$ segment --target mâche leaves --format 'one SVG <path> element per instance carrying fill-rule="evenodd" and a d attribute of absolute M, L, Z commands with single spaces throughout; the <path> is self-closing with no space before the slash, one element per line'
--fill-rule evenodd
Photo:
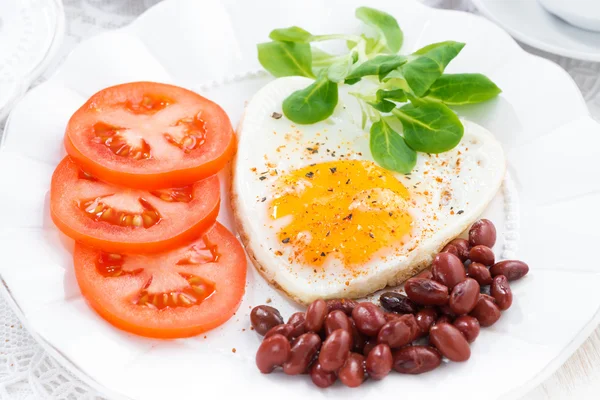
<path fill-rule="evenodd" d="M 402 75 L 407 82 L 415 96 L 419 97 L 423 96 L 426 92 L 443 73 L 446 67 L 459 53 L 465 44 L 451 41 L 432 44 L 424 47 L 414 53 L 411 58 L 401 69 Z"/>
<path fill-rule="evenodd" d="M 371 121 L 370 138 L 371 153 L 376 162 L 387 169 L 403 173 L 410 173 L 416 162 L 417 152 L 438 153 L 450 150 L 460 142 L 465 130 L 457 115 L 448 106 L 471 104 L 486 101 L 498 95 L 501 91 L 489 78 L 480 74 L 444 74 L 445 68 L 459 53 L 466 44 L 452 41 L 430 44 L 407 56 L 398 54 L 403 42 L 403 33 L 394 17 L 382 11 L 367 7 L 361 7 L 356 10 L 356 17 L 374 30 L 376 34 L 313 34 L 297 26 L 272 30 L 269 36 L 273 42 L 258 44 L 258 58 L 263 67 L 276 77 L 293 76 L 318 77 L 312 84 L 289 95 L 283 102 L 283 112 L 287 118 L 298 124 L 312 124 L 326 119 L 332 115 L 338 103 L 338 84 L 353 85 L 364 79 L 356 90 L 348 93 L 356 98 L 360 107 L 362 129 Z M 340 40 L 345 42 L 349 51 L 345 54 L 331 54 L 318 47 L 321 41 Z"/>
<path fill-rule="evenodd" d="M 303 89 L 294 92 L 284 100 L 282 109 L 285 116 L 292 121 L 301 124 L 312 124 L 324 120 L 333 114 L 338 101 L 338 88 L 337 84 L 329 80 L 325 74 L 322 74 L 314 83 Z"/>
<path fill-rule="evenodd" d="M 375 101 L 367 102 L 367 104 L 368 104 L 377 110 L 381 112 L 388 113 L 392 111 L 396 106 L 396 104 L 390 101 L 383 99 L 379 99 Z"/>
<path fill-rule="evenodd" d="M 263 67 L 276 77 L 293 76 L 299 76 L 314 77 L 312 69 L 312 58 L 310 44 L 275 41 L 273 42 L 262 43 L 257 45 L 259 61 Z"/>
<path fill-rule="evenodd" d="M 360 37 L 361 38 L 365 41 L 365 52 L 368 54 L 374 53 L 379 42 L 376 39 L 368 37 L 364 34 L 361 34 Z M 357 46 L 358 42 L 353 40 L 349 40 L 348 42 L 347 40 L 347 46 L 349 50 L 351 50 Z"/>
<path fill-rule="evenodd" d="M 378 164 L 387 169 L 406 174 L 410 172 L 416 164 L 417 158 L 416 151 L 409 147 L 406 143 L 403 137 L 396 132 L 382 119 L 372 124 L 370 131 L 370 149 L 373 157 Z"/>
<path fill-rule="evenodd" d="M 473 74 L 444 74 L 433 83 L 426 95 L 426 98 L 443 102 L 448 105 L 463 105 L 483 102 L 492 99 L 502 92 L 499 87 L 484 75 L 475 73 Z"/>
<path fill-rule="evenodd" d="M 384 47 L 392 53 L 397 53 L 401 48 L 403 41 L 403 33 L 394 17 L 389 14 L 382 11 L 367 7 L 361 7 L 357 9 L 355 14 L 358 19 L 377 30 L 380 36 L 380 40 L 383 44 Z"/>
<path fill-rule="evenodd" d="M 379 89 L 376 93 L 377 100 L 380 101 L 386 99 L 399 102 L 405 102 L 408 100 L 405 91 L 401 89 L 395 89 L 389 90 Z"/>
<path fill-rule="evenodd" d="M 292 27 L 276 29 L 270 32 L 269 38 L 275 41 L 281 41 L 301 43 L 309 43 L 313 39 L 313 35 L 307 31 L 301 28 L 296 26 L 292 26 Z"/>
<path fill-rule="evenodd" d="M 392 111 L 396 106 L 395 102 L 405 102 L 408 100 L 406 94 L 402 89 L 398 89 L 388 90 L 379 89 L 376 93 L 374 101 L 368 101 L 368 104 L 377 110 L 381 112 L 388 113 Z"/>
<path fill-rule="evenodd" d="M 369 76 L 373 75 L 377 76 L 381 79 L 391 71 L 403 64 L 407 61 L 406 57 L 398 55 L 379 55 L 361 64 L 352 71 L 346 78 L 347 80 L 352 82 L 365 76 Z"/>
<path fill-rule="evenodd" d="M 455 147 L 461 140 L 464 132 L 464 128 L 461 122 L 455 113 L 443 104 L 437 103 L 425 103 L 418 106 L 412 104 L 408 104 L 402 107 L 394 109 L 392 112 L 401 122 L 403 127 L 403 133 L 407 144 L 414 150 L 429 153 L 441 153 L 449 150 Z"/>
<path fill-rule="evenodd" d="M 330 66 L 327 71 L 327 75 L 329 80 L 336 83 L 342 82 L 348 75 L 350 71 L 355 60 L 353 57 L 348 57 L 345 59 L 339 60 Z"/>

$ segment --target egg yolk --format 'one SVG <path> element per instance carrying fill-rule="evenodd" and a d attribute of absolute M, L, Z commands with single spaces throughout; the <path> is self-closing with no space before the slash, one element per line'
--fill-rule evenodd
<path fill-rule="evenodd" d="M 330 255 L 340 259 L 346 267 L 366 262 L 378 251 L 395 244 L 399 244 L 411 232 L 412 218 L 407 211 L 408 190 L 388 171 L 379 167 L 372 162 L 356 160 L 345 160 L 316 164 L 296 170 L 278 179 L 274 199 L 270 204 L 271 218 L 276 219 L 291 216 L 291 222 L 278 232 L 278 237 L 282 243 L 293 247 L 293 259 L 309 265 L 321 266 Z"/>

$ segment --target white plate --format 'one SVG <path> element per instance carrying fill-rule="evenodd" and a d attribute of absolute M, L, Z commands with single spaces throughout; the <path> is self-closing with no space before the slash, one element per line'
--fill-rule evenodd
<path fill-rule="evenodd" d="M 42 72 L 58 49 L 64 33 L 64 14 L 61 0 L 1 0 L 0 5 L 0 56 L 0 121 L 8 113 L 11 104 L 21 95 L 25 92 L 34 79 Z"/>
<path fill-rule="evenodd" d="M 538 0 L 471 0 L 481 13 L 498 24 L 518 40 L 533 47 L 555 54 L 583 60 L 600 62 L 600 32 L 595 32 L 578 28 L 555 16 L 542 7 Z"/>
<path fill-rule="evenodd" d="M 505 92 L 496 100 L 480 106 L 460 108 L 458 113 L 487 127 L 501 140 L 507 153 L 510 177 L 486 213 L 498 223 L 501 240 L 496 253 L 525 259 L 531 266 L 531 275 L 513 285 L 515 303 L 494 327 L 484 330 L 472 347 L 472 359 L 463 364 L 450 363 L 429 374 L 415 376 L 392 375 L 381 382 L 370 381 L 356 391 L 337 386 L 324 392 L 314 388 L 307 377 L 265 376 L 257 372 L 253 358 L 260 340 L 249 328 L 249 309 L 270 299 L 287 316 L 296 308 L 250 269 L 246 296 L 238 314 L 222 327 L 193 339 L 167 341 L 149 340 L 118 331 L 95 314 L 80 295 L 72 269 L 71 242 L 60 235 L 49 219 L 47 202 L 51 173 L 64 154 L 62 138 L 67 119 L 90 95 L 108 85 L 141 79 L 171 82 L 193 89 L 220 103 L 237 124 L 246 100 L 271 78 L 259 71 L 255 48 L 274 27 L 300 25 L 315 33 L 357 31 L 360 25 L 353 17 L 355 8 L 365 3 L 361 0 L 285 2 L 270 0 L 256 2 L 168 0 L 154 7 L 126 29 L 97 36 L 77 47 L 54 77 L 27 94 L 10 115 L 0 155 L 0 274 L 13 302 L 27 327 L 50 351 L 87 382 L 117 397 L 140 399 L 194 399 L 214 396 L 259 397 L 263 399 L 350 398 L 400 393 L 426 398 L 516 398 L 539 383 L 571 355 L 600 320 L 600 267 L 589 255 L 599 241 L 600 165 L 597 161 L 600 144 L 600 125 L 591 119 L 578 89 L 567 73 L 555 64 L 526 53 L 504 32 L 483 18 L 461 12 L 433 10 L 411 1 L 371 0 L 368 4 L 395 14 L 405 32 L 405 53 L 439 40 L 461 40 L 468 44 L 449 68 L 449 72 L 483 72 L 492 78 Z M 230 211 L 225 201 L 219 219 L 231 227 Z"/>

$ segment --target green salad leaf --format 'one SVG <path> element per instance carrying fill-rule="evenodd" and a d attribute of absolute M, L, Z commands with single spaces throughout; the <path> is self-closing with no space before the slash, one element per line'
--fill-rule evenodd
<path fill-rule="evenodd" d="M 411 58 L 401 69 L 402 74 L 415 95 L 419 97 L 423 96 L 426 92 L 443 73 L 446 67 L 461 51 L 465 44 L 451 41 L 436 43 L 426 46 L 412 54 Z"/>
<path fill-rule="evenodd" d="M 370 105 L 370 106 L 381 112 L 387 113 L 391 112 L 395 107 L 396 109 L 396 104 L 388 100 L 383 99 L 379 99 L 375 101 L 370 101 L 366 103 Z"/>
<path fill-rule="evenodd" d="M 378 46 L 379 42 L 374 38 L 367 37 L 365 34 L 361 34 L 360 37 L 365 43 L 365 51 L 368 55 L 369 54 L 376 52 L 376 47 Z M 347 42 L 347 46 L 349 50 L 353 49 L 360 43 L 354 40 L 348 40 Z"/>
<path fill-rule="evenodd" d="M 372 124 L 370 131 L 370 148 L 372 156 L 377 163 L 386 169 L 406 174 L 410 172 L 415 166 L 417 159 L 417 152 L 407 145 L 403 137 L 396 132 L 382 119 L 380 120 Z"/>
<path fill-rule="evenodd" d="M 365 76 L 376 75 L 381 79 L 391 71 L 407 61 L 406 57 L 398 55 L 378 55 L 372 59 L 365 61 L 352 71 L 346 78 L 347 81 L 353 82 Z"/>
<path fill-rule="evenodd" d="M 275 41 L 281 41 L 301 43 L 308 43 L 313 40 L 313 35 L 308 32 L 302 28 L 296 26 L 292 26 L 292 27 L 276 29 L 270 32 L 269 38 Z"/>
<path fill-rule="evenodd" d="M 257 45 L 259 61 L 263 67 L 276 77 L 293 76 L 299 76 L 314 77 L 312 69 L 312 58 L 310 45 L 301 43 L 275 41 L 273 42 L 262 43 Z"/>
<path fill-rule="evenodd" d="M 357 9 L 355 14 L 358 19 L 377 30 L 380 36 L 380 41 L 387 50 L 392 53 L 397 53 L 401 48 L 403 41 L 403 33 L 394 17 L 389 14 L 379 10 L 367 7 L 361 7 Z"/>
<path fill-rule="evenodd" d="M 408 145 L 414 150 L 429 153 L 441 153 L 452 149 L 459 143 L 463 136 L 464 128 L 461 122 L 455 113 L 445 105 L 440 103 L 427 103 L 417 106 L 410 104 L 395 109 L 391 112 L 402 122 L 404 137 Z"/>
<path fill-rule="evenodd" d="M 433 83 L 426 95 L 426 98 L 443 102 L 448 105 L 465 105 L 483 102 L 492 99 L 502 92 L 496 84 L 484 75 L 475 73 L 473 74 L 444 74 Z"/>
<path fill-rule="evenodd" d="M 314 83 L 303 89 L 294 92 L 283 101 L 283 113 L 290 120 L 299 124 L 312 124 L 324 120 L 332 115 L 338 102 L 338 88 L 337 84 L 329 80 L 325 74 L 322 74 Z"/>
<path fill-rule="evenodd" d="M 337 61 L 329 67 L 327 71 L 327 75 L 329 80 L 336 83 L 343 82 L 350 72 L 350 71 L 355 60 L 353 57 L 345 57 L 347 58 Z"/>
<path fill-rule="evenodd" d="M 408 100 L 405 91 L 401 89 L 397 89 L 389 90 L 379 89 L 376 93 L 377 100 L 380 101 L 386 99 L 399 102 L 405 102 Z"/>

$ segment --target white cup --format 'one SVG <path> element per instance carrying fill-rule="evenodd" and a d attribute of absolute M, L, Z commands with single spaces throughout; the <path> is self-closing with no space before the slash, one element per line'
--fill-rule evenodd
<path fill-rule="evenodd" d="M 538 0 L 546 10 L 564 20 L 574 26 L 584 29 L 600 32 L 600 0 Z"/>

